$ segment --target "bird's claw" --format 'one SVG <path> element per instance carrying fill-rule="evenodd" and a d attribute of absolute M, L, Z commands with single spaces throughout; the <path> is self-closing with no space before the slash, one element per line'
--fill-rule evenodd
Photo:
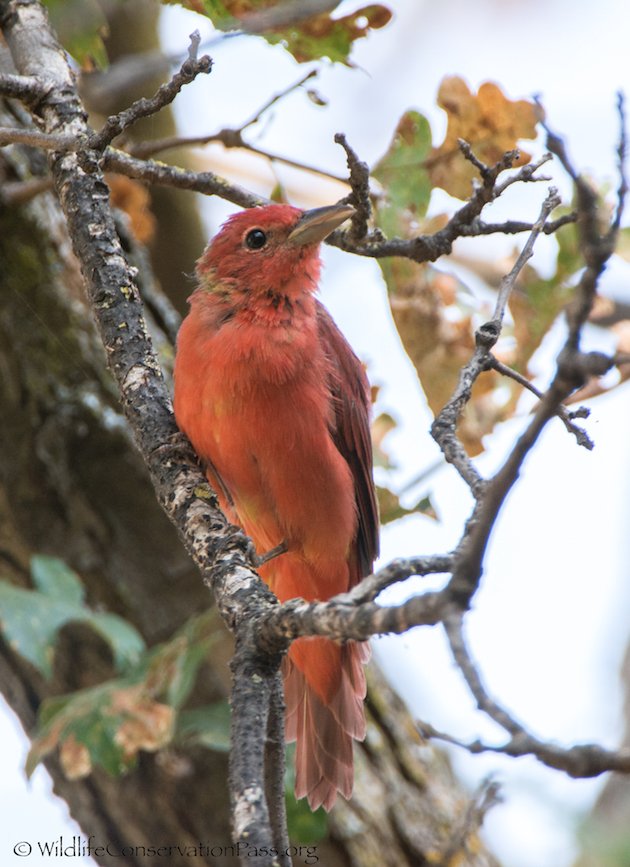
<path fill-rule="evenodd" d="M 263 554 L 257 554 L 255 551 L 252 558 L 256 569 L 278 556 L 288 551 L 287 543 L 283 540 L 281 543 Z"/>

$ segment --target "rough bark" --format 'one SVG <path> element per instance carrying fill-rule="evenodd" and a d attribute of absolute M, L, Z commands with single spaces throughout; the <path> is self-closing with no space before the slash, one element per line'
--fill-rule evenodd
<path fill-rule="evenodd" d="M 189 274 L 193 273 L 195 260 L 200 254 L 206 239 L 198 209 L 194 205 L 191 196 L 178 189 L 157 186 L 150 189 L 151 209 L 156 218 L 155 233 L 150 243 L 150 255 L 154 273 L 171 301 L 182 314 L 185 310 L 190 288 Z M 106 44 L 108 56 L 113 64 L 130 57 L 141 55 L 155 58 L 160 49 L 157 27 L 160 7 L 154 0 L 125 0 L 124 3 L 102 3 L 109 29 Z M 102 119 L 127 107 L 136 99 L 152 95 L 171 74 L 170 64 L 162 62 L 149 67 L 150 75 L 143 76 L 138 82 L 125 78 L 115 90 L 100 87 L 100 98 L 93 87 L 85 86 L 87 107 Z M 174 135 L 176 128 L 172 110 L 168 106 L 158 114 L 135 125 L 127 136 L 133 141 L 148 141 Z M 161 159 L 167 163 L 173 161 L 178 165 L 191 168 L 190 152 L 180 148 L 162 155 Z M 103 91 L 109 94 L 108 100 L 103 98 Z"/>

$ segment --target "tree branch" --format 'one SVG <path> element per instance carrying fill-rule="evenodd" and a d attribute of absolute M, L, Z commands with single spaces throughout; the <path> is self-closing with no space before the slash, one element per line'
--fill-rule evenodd
<path fill-rule="evenodd" d="M 576 410 L 570 411 L 565 405 L 558 406 L 557 414 L 569 432 L 574 435 L 578 444 L 589 450 L 594 449 L 594 443 L 584 429 L 574 423 L 574 418 L 589 418 L 590 410 L 586 407 L 580 407 Z M 540 400 L 544 394 L 524 376 L 503 363 L 491 354 L 489 361 L 489 365 L 500 374 L 512 379 L 535 395 Z"/>
<path fill-rule="evenodd" d="M 524 730 L 522 735 L 516 735 L 503 745 L 493 745 L 477 740 L 470 742 L 465 742 L 435 728 L 429 723 L 418 721 L 418 728 L 421 736 L 427 739 L 435 738 L 464 749 L 473 754 L 488 752 L 507 755 L 514 758 L 530 755 L 548 767 L 566 772 L 570 776 L 577 779 L 591 778 L 607 772 L 630 773 L 630 750 L 609 751 L 596 744 L 585 743 L 566 748 L 539 740 Z"/>
<path fill-rule="evenodd" d="M 49 93 L 50 87 L 39 79 L 32 76 L 25 76 L 8 73 L 2 73 L 0 76 L 0 95 L 11 98 L 18 99 L 33 108 L 35 108 L 40 100 Z"/>
<path fill-rule="evenodd" d="M 273 862 L 268 855 L 257 855 L 257 849 L 268 853 L 269 841 L 273 839 L 266 792 L 265 757 L 271 698 L 277 688 L 278 657 L 275 665 L 270 665 L 269 660 L 255 648 L 237 637 L 236 649 L 230 665 L 233 679 L 231 694 L 231 739 L 233 756 L 230 762 L 230 791 L 234 829 L 234 836 L 237 841 L 247 841 L 253 852 L 251 860 L 247 860 L 258 867 L 267 867 Z"/>
<path fill-rule="evenodd" d="M 477 740 L 471 743 L 466 743 L 438 731 L 428 724 L 420 721 L 419 728 L 422 736 L 429 738 L 435 737 L 462 747 L 474 754 L 490 751 L 516 757 L 532 755 L 548 767 L 564 771 L 574 778 L 589 778 L 608 771 L 630 772 L 630 750 L 609 751 L 595 744 L 580 744 L 565 748 L 538 739 L 529 732 L 489 695 L 467 648 L 463 633 L 463 620 L 460 614 L 444 620 L 444 626 L 454 659 L 477 703 L 477 707 L 508 733 L 511 737 L 507 743 L 499 746 L 489 745 Z"/>
<path fill-rule="evenodd" d="M 66 151 L 75 151 L 85 145 L 85 141 L 78 141 L 75 136 L 43 133 L 35 129 L 26 129 L 9 126 L 0 128 L 0 146 L 5 146 L 11 144 L 22 144 L 41 148 L 45 150 Z"/>
<path fill-rule="evenodd" d="M 372 212 L 370 199 L 369 180 L 370 175 L 367 163 L 360 160 L 355 152 L 348 143 L 346 137 L 342 132 L 334 135 L 334 141 L 342 146 L 346 154 L 348 167 L 350 175 L 349 180 L 352 192 L 347 198 L 348 204 L 354 205 L 355 211 L 351 224 L 352 228 L 348 234 L 353 241 L 358 242 L 365 238 L 368 232 L 368 225 Z"/>
<path fill-rule="evenodd" d="M 474 237 L 493 234 L 501 234 L 505 235 L 518 234 L 532 231 L 534 224 L 523 221 L 511 220 L 500 223 L 487 223 L 476 217 L 469 226 L 460 226 L 460 237 Z M 551 221 L 547 221 L 543 227 L 542 233 L 546 235 L 552 235 L 565 225 L 575 223 L 578 214 L 574 211 Z"/>
<path fill-rule="evenodd" d="M 118 135 L 141 119 L 155 114 L 173 101 L 184 85 L 191 83 L 200 74 L 206 74 L 210 72 L 212 67 L 212 60 L 207 54 L 198 59 L 197 54 L 200 41 L 199 31 L 194 31 L 190 36 L 190 45 L 187 58 L 182 65 L 179 71 L 172 77 L 170 81 L 160 86 L 155 95 L 150 98 L 142 98 L 133 103 L 130 107 L 108 118 L 100 132 L 90 135 L 87 146 L 97 151 L 103 151 L 113 140 Z"/>
<path fill-rule="evenodd" d="M 286 811 L 285 786 L 284 778 L 286 749 L 285 744 L 285 708 L 283 682 L 280 673 L 276 673 L 271 692 L 265 752 L 266 787 L 266 798 L 270 813 L 270 822 L 274 847 L 277 851 L 280 867 L 291 867 Z"/>
<path fill-rule="evenodd" d="M 268 200 L 254 194 L 237 185 L 233 184 L 211 172 L 193 172 L 159 162 L 138 160 L 121 151 L 110 148 L 105 151 L 101 165 L 105 171 L 111 171 L 153 184 L 170 186 L 209 195 L 216 195 L 241 207 L 252 207 L 268 203 Z"/>
<path fill-rule="evenodd" d="M 470 198 L 450 219 L 442 229 L 431 235 L 420 235 L 411 239 L 393 238 L 384 240 L 380 232 L 370 234 L 361 242 L 354 242 L 347 232 L 336 231 L 329 237 L 328 242 L 348 252 L 374 258 L 381 258 L 391 256 L 399 256 L 419 262 L 432 262 L 444 255 L 448 255 L 452 252 L 453 242 L 464 235 L 469 237 L 475 234 L 472 227 L 476 222 L 485 206 L 496 199 L 513 183 L 539 180 L 534 174 L 548 159 L 547 155 L 537 162 L 521 167 L 517 172 L 501 185 L 497 183 L 499 176 L 506 170 L 511 169 L 518 156 L 518 151 L 508 151 L 494 166 L 487 166 L 474 158 L 474 163 L 481 167 L 482 181 L 476 188 Z M 463 143 L 464 154 L 473 153 L 468 145 Z M 531 232 L 534 227 L 527 224 Z"/>

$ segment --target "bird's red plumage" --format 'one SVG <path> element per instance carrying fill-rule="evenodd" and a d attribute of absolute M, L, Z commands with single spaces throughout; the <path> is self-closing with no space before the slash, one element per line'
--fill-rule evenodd
<path fill-rule="evenodd" d="M 191 440 L 228 515 L 251 536 L 258 552 L 265 552 L 284 542 L 289 550 L 266 564 L 259 571 L 281 601 L 296 597 L 320 601 L 348 589 L 370 571 L 377 552 L 378 522 L 371 471 L 368 386 L 363 368 L 323 306 L 314 298 L 320 267 L 317 243 L 296 243 L 289 237 L 303 213 L 289 206 L 275 205 L 240 213 L 229 219 L 198 261 L 199 287 L 190 298 L 191 309 L 180 330 L 175 369 L 175 410 L 178 424 Z M 368 646 L 351 642 L 342 646 L 321 637 L 294 641 L 285 664 L 285 691 L 287 706 L 287 739 L 296 741 L 296 795 L 308 797 L 311 806 L 332 807 L 338 790 L 348 798 L 352 789 L 352 741 L 366 734 L 362 705 L 366 690 L 363 669 Z M 256 250 L 249 247 L 248 236 L 255 229 L 264 230 L 265 244 Z"/>

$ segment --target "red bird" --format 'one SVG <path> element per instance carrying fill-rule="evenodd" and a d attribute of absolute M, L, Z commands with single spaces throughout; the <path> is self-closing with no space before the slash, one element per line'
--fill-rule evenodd
<path fill-rule="evenodd" d="M 345 204 L 305 212 L 288 205 L 272 205 L 237 213 L 226 222 L 197 263 L 198 287 L 189 299 L 191 308 L 179 331 L 175 369 L 175 412 L 178 425 L 189 437 L 228 517 L 251 537 L 259 553 L 282 551 L 260 567 L 260 574 L 282 602 L 295 597 L 320 601 L 347 590 L 370 572 L 378 550 L 378 515 L 372 478 L 372 453 L 369 424 L 370 399 L 367 378 L 359 361 L 323 305 L 315 298 L 320 272 L 319 243 L 354 212 Z M 368 645 L 351 641 L 342 645 L 317 636 L 294 641 L 284 665 L 287 741 L 296 740 L 296 798 L 307 797 L 311 808 L 331 809 L 338 792 L 349 799 L 353 785 L 352 741 L 365 738 L 364 700 L 366 688 L 363 666 L 369 656 Z"/>

